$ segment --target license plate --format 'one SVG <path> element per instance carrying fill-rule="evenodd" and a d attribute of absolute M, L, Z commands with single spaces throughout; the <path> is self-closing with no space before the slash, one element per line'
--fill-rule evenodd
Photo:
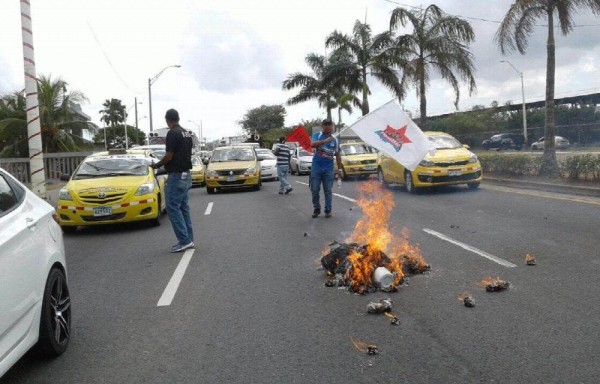
<path fill-rule="evenodd" d="M 228 176 L 227 179 L 227 181 L 232 182 L 232 181 L 236 181 L 237 180 L 236 176 Z"/>
<path fill-rule="evenodd" d="M 96 208 L 93 208 L 93 216 L 97 217 L 98 216 L 103 216 L 112 215 L 112 207 L 100 207 Z"/>
<path fill-rule="evenodd" d="M 375 170 L 376 168 L 376 166 L 374 165 L 367 165 L 369 166 L 365 166 L 364 169 L 367 170 Z"/>
<path fill-rule="evenodd" d="M 460 170 L 449 170 L 448 175 L 451 176 L 460 176 L 462 175 L 462 171 Z"/>

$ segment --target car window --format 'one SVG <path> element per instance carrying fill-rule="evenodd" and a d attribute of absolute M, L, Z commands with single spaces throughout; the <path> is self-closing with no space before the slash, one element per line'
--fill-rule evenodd
<path fill-rule="evenodd" d="M 202 165 L 202 164 L 201 160 L 197 157 L 192 157 L 192 166 L 198 166 Z"/>
<path fill-rule="evenodd" d="M 341 147 L 341 154 L 344 155 L 352 155 L 365 154 L 370 153 L 368 149 L 365 145 L 361 144 L 356 144 L 354 145 L 345 145 Z"/>
<path fill-rule="evenodd" d="M 12 189 L 3 175 L 0 175 L 0 216 L 2 216 L 7 212 L 15 208 L 18 204 L 19 199 Z"/>
<path fill-rule="evenodd" d="M 492 136 L 490 140 L 493 141 L 500 141 L 502 139 L 502 135 L 495 135 L 493 136 Z"/>
<path fill-rule="evenodd" d="M 454 138 L 449 136 L 428 136 L 429 141 L 433 144 L 436 149 L 452 149 L 461 148 L 462 146 L 460 142 Z"/>
<path fill-rule="evenodd" d="M 140 158 L 108 158 L 104 159 L 100 158 L 96 158 L 96 159 L 85 161 L 80 165 L 73 176 L 73 179 L 82 179 L 117 176 L 139 176 L 148 174 L 148 166 L 142 163 L 146 159 Z"/>
<path fill-rule="evenodd" d="M 257 150 L 256 152 L 258 156 L 264 159 L 276 159 L 275 155 L 270 151 L 268 150 L 263 150 L 259 151 Z"/>
<path fill-rule="evenodd" d="M 236 161 L 248 161 L 255 160 L 254 154 L 252 149 L 247 148 L 241 149 L 227 149 L 215 151 L 211 160 L 213 162 Z"/>

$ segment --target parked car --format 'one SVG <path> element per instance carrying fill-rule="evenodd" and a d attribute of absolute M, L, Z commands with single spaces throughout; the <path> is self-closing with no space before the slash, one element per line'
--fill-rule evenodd
<path fill-rule="evenodd" d="M 313 157 L 313 153 L 307 151 L 301 147 L 298 147 L 293 150 L 291 154 L 290 165 L 290 170 L 292 174 L 296 174 L 300 175 L 305 174 L 310 174 L 311 170 Z"/>
<path fill-rule="evenodd" d="M 0 167 L 0 272 L 1 276 L 0 301 L 0 377 L 4 375 L 27 351 L 34 347 L 47 356 L 58 356 L 66 350 L 70 340 L 71 330 L 71 303 L 69 293 L 63 236 L 53 207 L 37 196 Z"/>
<path fill-rule="evenodd" d="M 490 139 L 482 141 L 482 148 L 485 150 L 493 149 L 502 150 L 511 149 L 522 150 L 524 143 L 524 137 L 522 134 L 508 133 L 503 133 L 492 136 Z"/>
<path fill-rule="evenodd" d="M 261 180 L 278 180 L 277 171 L 277 158 L 270 149 L 254 149 L 260 162 L 261 174 Z"/>
<path fill-rule="evenodd" d="M 247 146 L 229 146 L 227 147 L 219 147 L 214 150 L 211 158 L 207 166 L 205 174 L 207 193 L 212 194 L 222 189 L 235 188 L 251 188 L 255 190 L 260 190 L 262 184 L 260 176 L 261 176 L 260 164 L 253 147 Z"/>
<path fill-rule="evenodd" d="M 372 174 L 377 174 L 377 155 L 368 145 L 363 142 L 340 143 L 340 151 L 343 169 L 342 170 L 344 180 L 349 176 L 368 176 Z"/>
<path fill-rule="evenodd" d="M 482 179 L 482 168 L 477 156 L 460 143 L 457 139 L 446 133 L 430 131 L 424 133 L 437 150 L 434 156 L 427 154 L 413 172 L 409 170 L 390 157 L 380 152 L 378 156 L 378 181 L 385 186 L 392 183 L 404 185 L 408 193 L 414 193 L 423 188 L 444 185 L 466 184 L 471 189 L 477 189 Z"/>
<path fill-rule="evenodd" d="M 102 225 L 126 222 L 147 220 L 158 226 L 161 213 L 166 210 L 164 194 L 165 179 L 148 166 L 153 162 L 158 161 L 149 150 L 138 149 L 126 150 L 122 149 L 96 153 L 85 158 L 72 175 L 61 175 L 61 179 L 69 181 L 60 191 L 56 209 L 63 232 L 74 231 L 80 226 Z"/>
<path fill-rule="evenodd" d="M 203 187 L 205 184 L 205 167 L 200 157 L 196 156 L 192 156 L 192 168 L 190 172 L 192 180 L 192 187 L 196 186 Z"/>
<path fill-rule="evenodd" d="M 564 149 L 569 148 L 570 144 L 569 140 L 563 137 L 559 136 L 555 136 L 555 148 L 558 149 Z M 542 150 L 545 148 L 544 141 L 544 137 L 541 137 L 540 139 L 535 142 L 531 144 L 531 150 Z"/>

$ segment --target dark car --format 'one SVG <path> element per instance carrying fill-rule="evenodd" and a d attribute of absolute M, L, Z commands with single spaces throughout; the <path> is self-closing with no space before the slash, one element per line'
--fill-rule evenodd
<path fill-rule="evenodd" d="M 503 133 L 492 136 L 490 139 L 482 141 L 482 146 L 484 150 L 494 149 L 503 150 L 507 149 L 511 149 L 522 150 L 524 143 L 524 136 L 520 134 L 508 133 Z"/>

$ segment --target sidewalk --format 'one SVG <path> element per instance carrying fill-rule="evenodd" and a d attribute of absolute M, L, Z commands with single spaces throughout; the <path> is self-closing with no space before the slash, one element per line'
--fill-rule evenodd
<path fill-rule="evenodd" d="M 500 175 L 485 173 L 483 177 L 483 183 L 506 186 L 515 188 L 519 188 L 574 195 L 596 197 L 600 197 L 600 183 L 587 181 L 574 181 L 561 178 L 553 179 L 535 176 L 514 176 Z"/>

